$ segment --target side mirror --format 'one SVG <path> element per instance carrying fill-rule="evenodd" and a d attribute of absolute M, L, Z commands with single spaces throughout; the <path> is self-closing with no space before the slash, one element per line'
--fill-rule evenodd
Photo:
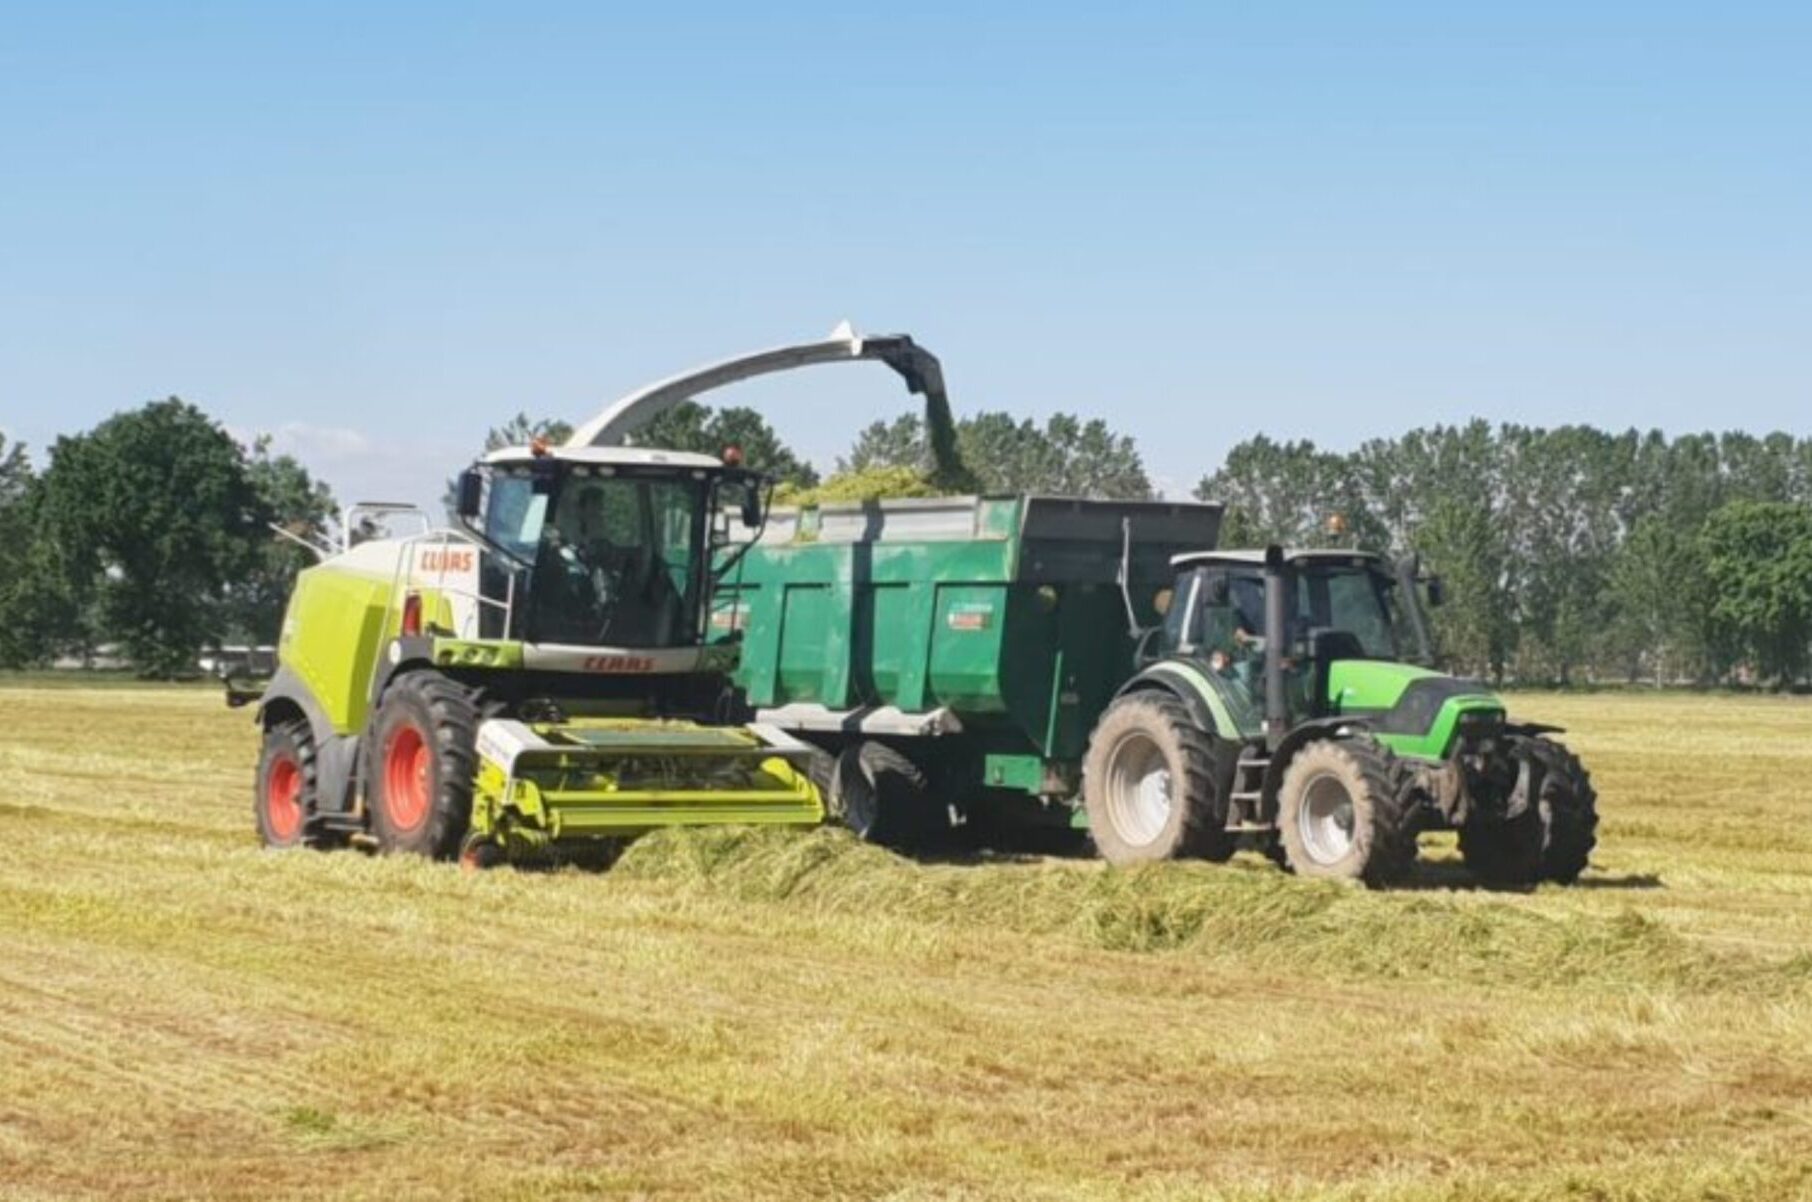
<path fill-rule="evenodd" d="M 1432 608 L 1444 605 L 1446 597 L 1444 581 L 1438 574 L 1428 577 L 1426 584 L 1426 590 L 1428 605 Z"/>
<path fill-rule="evenodd" d="M 469 519 L 478 517 L 481 511 L 483 487 L 483 479 L 481 473 L 475 469 L 469 468 L 460 473 L 457 483 L 457 502 L 456 507 L 458 516 Z"/>
<path fill-rule="evenodd" d="M 1218 607 L 1225 606 L 1228 602 L 1230 594 L 1230 587 L 1229 578 L 1225 575 L 1216 575 L 1209 579 L 1206 592 L 1206 603 L 1211 606 Z"/>
<path fill-rule="evenodd" d="M 763 515 L 760 492 L 757 484 L 752 481 L 743 486 L 740 517 L 744 526 L 752 530 L 762 526 Z"/>

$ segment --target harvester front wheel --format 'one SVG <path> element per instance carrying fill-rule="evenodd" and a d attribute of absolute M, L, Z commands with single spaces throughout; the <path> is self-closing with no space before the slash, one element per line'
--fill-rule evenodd
<path fill-rule="evenodd" d="M 440 860 L 457 857 L 470 822 L 475 765 L 475 747 L 478 711 L 470 692 L 437 673 L 419 670 L 398 678 L 384 695 L 375 722 L 368 770 L 371 822 L 379 849 L 388 853 L 413 853 Z"/>
<path fill-rule="evenodd" d="M 1374 888 L 1395 883 L 1409 875 L 1416 855 L 1416 835 L 1406 767 L 1386 747 L 1370 738 L 1321 738 L 1308 743 L 1290 760 L 1278 790 L 1278 832 L 1290 867 L 1299 876 L 1359 880 Z"/>
<path fill-rule="evenodd" d="M 316 792 L 316 758 L 313 740 L 306 722 L 278 722 L 266 729 L 255 789 L 254 816 L 262 845 L 278 850 L 302 846 L 308 841 L 307 823 L 313 811 Z"/>
<path fill-rule="evenodd" d="M 1178 701 L 1163 695 L 1140 693 L 1120 698 L 1103 714 L 1091 736 L 1083 767 L 1083 792 L 1090 833 L 1101 856 L 1115 866 L 1190 857 L 1224 861 L 1235 851 L 1235 837 L 1226 831 L 1226 809 L 1217 789 L 1213 747 L 1209 736 Z"/>

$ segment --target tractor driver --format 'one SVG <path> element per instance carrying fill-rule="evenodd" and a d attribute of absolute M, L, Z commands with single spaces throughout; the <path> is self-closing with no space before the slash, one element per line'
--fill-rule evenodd
<path fill-rule="evenodd" d="M 1236 684 L 1255 705 L 1262 704 L 1266 656 L 1270 651 L 1263 633 L 1265 584 L 1261 576 L 1230 574 L 1223 585 L 1215 584 L 1202 604 L 1202 646 L 1212 669 Z M 1292 705 L 1302 699 L 1296 696 L 1304 686 L 1297 659 L 1286 654 L 1282 662 Z"/>

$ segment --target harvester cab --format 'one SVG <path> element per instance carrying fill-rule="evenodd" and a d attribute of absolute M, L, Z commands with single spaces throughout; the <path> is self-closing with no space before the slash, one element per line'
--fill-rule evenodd
<path fill-rule="evenodd" d="M 1439 673 L 1426 606 L 1440 604 L 1444 588 L 1415 564 L 1350 550 L 1287 550 L 1274 546 L 1261 550 L 1220 550 L 1180 555 L 1157 652 L 1125 686 L 1099 722 L 1084 771 L 1090 827 L 1107 856 L 1125 863 L 1189 853 L 1224 859 L 1246 837 L 1297 873 L 1389 884 L 1407 874 L 1425 829 L 1456 829 L 1467 866 L 1487 882 L 1519 885 L 1576 878 L 1595 844 L 1595 795 L 1579 759 L 1551 737 L 1556 729 L 1509 720 L 1502 700 L 1484 684 Z"/>
<path fill-rule="evenodd" d="M 830 339 L 730 359 L 641 389 L 610 406 L 565 442 L 494 450 L 460 475 L 455 489 L 457 526 L 348 543 L 299 576 L 279 638 L 279 670 L 258 704 L 266 739 L 257 780 L 255 813 L 261 837 L 271 846 L 357 844 L 442 858 L 463 854 L 478 863 L 539 856 L 608 860 L 627 838 L 657 827 L 725 822 L 811 824 L 823 818 L 811 747 L 770 726 L 730 724 L 737 633 L 712 628 L 712 591 L 763 527 L 769 483 L 728 448 L 722 457 L 629 444 L 646 422 L 704 391 L 755 376 L 820 363 L 880 359 L 924 395 L 932 425 L 949 417 L 937 360 L 904 336 L 864 339 L 842 326 Z"/>

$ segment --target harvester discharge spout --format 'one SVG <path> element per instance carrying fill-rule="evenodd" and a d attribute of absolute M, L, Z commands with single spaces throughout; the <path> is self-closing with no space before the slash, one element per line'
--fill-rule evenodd
<path fill-rule="evenodd" d="M 862 336 L 844 321 L 824 340 L 774 348 L 713 363 L 654 383 L 622 397 L 575 431 L 566 445 L 573 448 L 626 445 L 637 430 L 684 402 L 710 391 L 764 375 L 820 364 L 868 361 L 880 361 L 901 376 L 910 393 L 924 397 L 930 481 L 936 487 L 956 493 L 974 488 L 974 479 L 960 459 L 956 441 L 956 429 L 939 359 L 906 334 Z"/>

